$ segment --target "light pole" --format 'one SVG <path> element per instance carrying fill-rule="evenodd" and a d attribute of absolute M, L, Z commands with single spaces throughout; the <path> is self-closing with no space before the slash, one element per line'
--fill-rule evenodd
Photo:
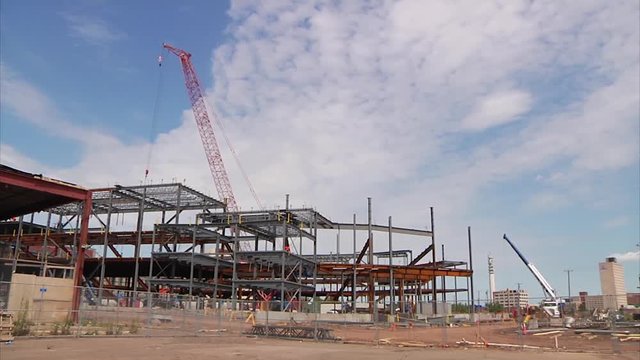
<path fill-rule="evenodd" d="M 571 290 L 570 279 L 571 281 L 570 273 L 574 271 L 571 269 L 566 269 L 568 270 L 563 270 L 567 273 L 568 285 L 568 294 L 569 302 L 571 302 Z"/>

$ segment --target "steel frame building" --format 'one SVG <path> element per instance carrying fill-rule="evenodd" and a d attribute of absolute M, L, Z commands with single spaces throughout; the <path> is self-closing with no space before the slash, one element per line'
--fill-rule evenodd
<path fill-rule="evenodd" d="M 44 270 L 54 264 L 60 265 L 83 264 L 80 268 L 76 267 L 77 284 L 84 283 L 96 289 L 97 302 L 109 296 L 109 290 L 157 291 L 160 286 L 187 294 L 210 294 L 216 298 L 229 298 L 235 306 L 237 301 L 280 299 L 280 310 L 290 310 L 295 302 L 307 298 L 320 298 L 345 301 L 349 299 L 355 312 L 357 298 L 370 302 L 369 311 L 375 313 L 375 302 L 388 303 L 389 311 L 394 312 L 396 302 L 402 305 L 408 296 L 432 301 L 436 313 L 436 295 L 470 290 L 463 288 L 445 289 L 444 277 L 472 277 L 472 269 L 460 269 L 467 264 L 461 261 L 436 261 L 434 233 L 430 231 L 395 227 L 390 223 L 386 226 L 367 223 L 346 223 L 335 223 L 315 210 L 308 208 L 289 209 L 288 202 L 284 209 L 226 212 L 224 203 L 181 184 L 134 185 L 91 190 L 92 197 L 84 208 L 72 203 L 48 209 L 47 222 L 38 232 L 0 235 L 0 243 L 20 243 L 17 247 L 25 255 L 39 248 L 43 255 L 33 260 Z M 317 253 L 319 231 L 337 231 L 352 231 L 355 250 L 361 232 L 366 231 L 364 244 L 359 253 L 329 255 Z M 417 236 L 424 245 L 423 251 L 414 257 L 412 250 L 393 250 L 392 235 Z M 135 217 L 135 230 L 114 230 L 114 220 L 122 216 Z M 388 251 L 373 251 L 374 232 L 388 238 Z M 80 231 L 77 223 L 81 216 L 81 208 L 97 227 Z M 89 247 L 101 247 L 101 256 L 85 257 L 82 252 Z M 184 222 L 184 211 L 190 211 L 195 217 L 195 223 Z M 145 223 L 151 215 L 157 218 L 150 231 Z M 117 247 L 127 246 L 131 255 L 126 257 Z M 58 225 L 52 227 L 51 218 L 56 216 Z M 430 263 L 419 263 L 430 254 Z M 374 260 L 384 259 L 387 264 L 376 264 Z M 78 241 L 78 234 L 85 231 L 83 240 Z M 437 285 L 437 278 L 443 278 L 442 286 Z M 11 222 L 4 222 L 0 226 L 9 226 Z M 402 258 L 403 264 L 393 263 Z M 21 217 L 20 226 L 26 225 Z"/>

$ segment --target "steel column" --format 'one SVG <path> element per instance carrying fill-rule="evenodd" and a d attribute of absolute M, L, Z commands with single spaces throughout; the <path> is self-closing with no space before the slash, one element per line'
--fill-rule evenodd
<path fill-rule="evenodd" d="M 82 215 L 80 238 L 80 243 L 78 249 L 78 255 L 76 260 L 76 264 L 74 272 L 74 283 L 75 285 L 73 297 L 73 309 L 72 307 L 73 315 L 73 321 L 76 322 L 78 318 L 78 311 L 80 307 L 82 290 L 80 287 L 82 284 L 84 264 L 84 259 L 85 249 L 87 245 L 87 241 L 89 221 L 92 205 L 92 195 L 90 191 L 87 190 Z"/>
<path fill-rule="evenodd" d="M 45 233 L 43 239 L 42 257 L 43 265 L 41 271 L 41 275 L 42 277 L 46 276 L 47 265 L 48 255 L 48 237 L 50 229 L 50 224 L 52 215 L 51 211 L 48 211 L 47 221 L 46 226 Z"/>
<path fill-rule="evenodd" d="M 146 198 L 146 186 L 143 191 L 142 200 L 141 198 L 140 204 L 137 222 L 137 240 L 135 248 L 135 255 L 134 253 L 135 260 L 135 264 L 133 284 L 134 297 L 138 287 L 139 267 L 139 263 L 140 253 L 143 221 L 144 215 L 144 210 Z"/>
<path fill-rule="evenodd" d="M 352 292 L 352 310 L 355 315 L 356 311 L 356 302 L 357 296 L 356 292 L 357 280 L 357 271 L 356 267 L 357 265 L 357 261 L 356 256 L 357 258 L 356 237 L 356 215 L 354 212 L 353 217 L 353 269 Z"/>
<path fill-rule="evenodd" d="M 474 320 L 475 316 L 475 312 L 474 291 L 473 270 L 472 257 L 472 247 L 471 232 L 471 228 L 472 227 L 468 226 L 468 238 L 469 260 L 469 269 L 472 273 L 470 281 L 471 283 L 470 287 L 471 295 L 471 308 L 472 320 Z"/>
<path fill-rule="evenodd" d="M 432 252 L 432 267 L 435 271 L 436 267 L 436 255 L 435 240 L 434 217 L 434 212 L 433 207 L 430 207 L 431 233 L 432 232 L 431 236 L 432 242 L 431 240 Z M 436 277 L 434 276 L 432 280 L 432 310 L 434 315 L 438 314 L 437 313 L 437 302 Z"/>
<path fill-rule="evenodd" d="M 107 213 L 107 217 L 103 245 L 103 250 L 101 262 L 101 268 L 99 284 L 98 300 L 98 304 L 102 306 L 102 300 L 104 284 L 105 270 L 106 272 L 105 265 L 105 260 L 107 255 L 108 241 L 108 235 L 110 231 L 111 216 L 113 197 L 113 191 L 109 191 L 109 200 Z"/>
<path fill-rule="evenodd" d="M 388 218 L 389 233 L 388 231 L 389 241 L 389 267 L 390 277 L 389 281 L 390 291 L 390 314 L 393 315 L 395 314 L 395 308 L 394 304 L 395 300 L 395 285 L 393 271 L 393 257 L 392 234 L 392 218 L 390 215 Z"/>

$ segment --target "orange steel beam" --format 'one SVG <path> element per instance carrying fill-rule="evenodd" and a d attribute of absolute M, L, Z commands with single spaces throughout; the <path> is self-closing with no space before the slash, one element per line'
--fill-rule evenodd
<path fill-rule="evenodd" d="M 394 275 L 402 276 L 406 275 L 421 276 L 445 276 L 470 277 L 473 272 L 469 270 L 461 269 L 434 269 L 415 266 L 394 266 Z M 374 273 L 379 277 L 389 277 L 389 265 L 381 265 L 359 264 L 356 269 L 357 273 Z M 319 274 L 335 275 L 339 276 L 344 270 L 335 270 L 335 268 L 345 269 L 345 264 L 323 263 L 319 265 Z"/>

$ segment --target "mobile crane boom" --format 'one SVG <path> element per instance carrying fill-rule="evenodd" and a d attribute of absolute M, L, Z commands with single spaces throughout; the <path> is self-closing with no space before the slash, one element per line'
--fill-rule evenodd
<path fill-rule="evenodd" d="M 549 283 L 535 266 L 535 265 L 529 262 L 525 257 L 509 239 L 505 233 L 503 237 L 513 249 L 520 258 L 531 272 L 542 287 L 548 298 L 543 301 L 542 307 L 544 311 L 548 313 L 551 317 L 560 317 L 559 305 L 562 301 L 558 297 L 555 291 Z"/>
<path fill-rule="evenodd" d="M 505 233 L 502 239 L 506 240 L 516 253 L 529 269 L 540 284 L 547 295 L 551 298 L 555 300 L 558 298 L 554 290 L 549 283 L 535 266 L 535 265 L 529 262 L 524 256 L 509 239 Z"/>

